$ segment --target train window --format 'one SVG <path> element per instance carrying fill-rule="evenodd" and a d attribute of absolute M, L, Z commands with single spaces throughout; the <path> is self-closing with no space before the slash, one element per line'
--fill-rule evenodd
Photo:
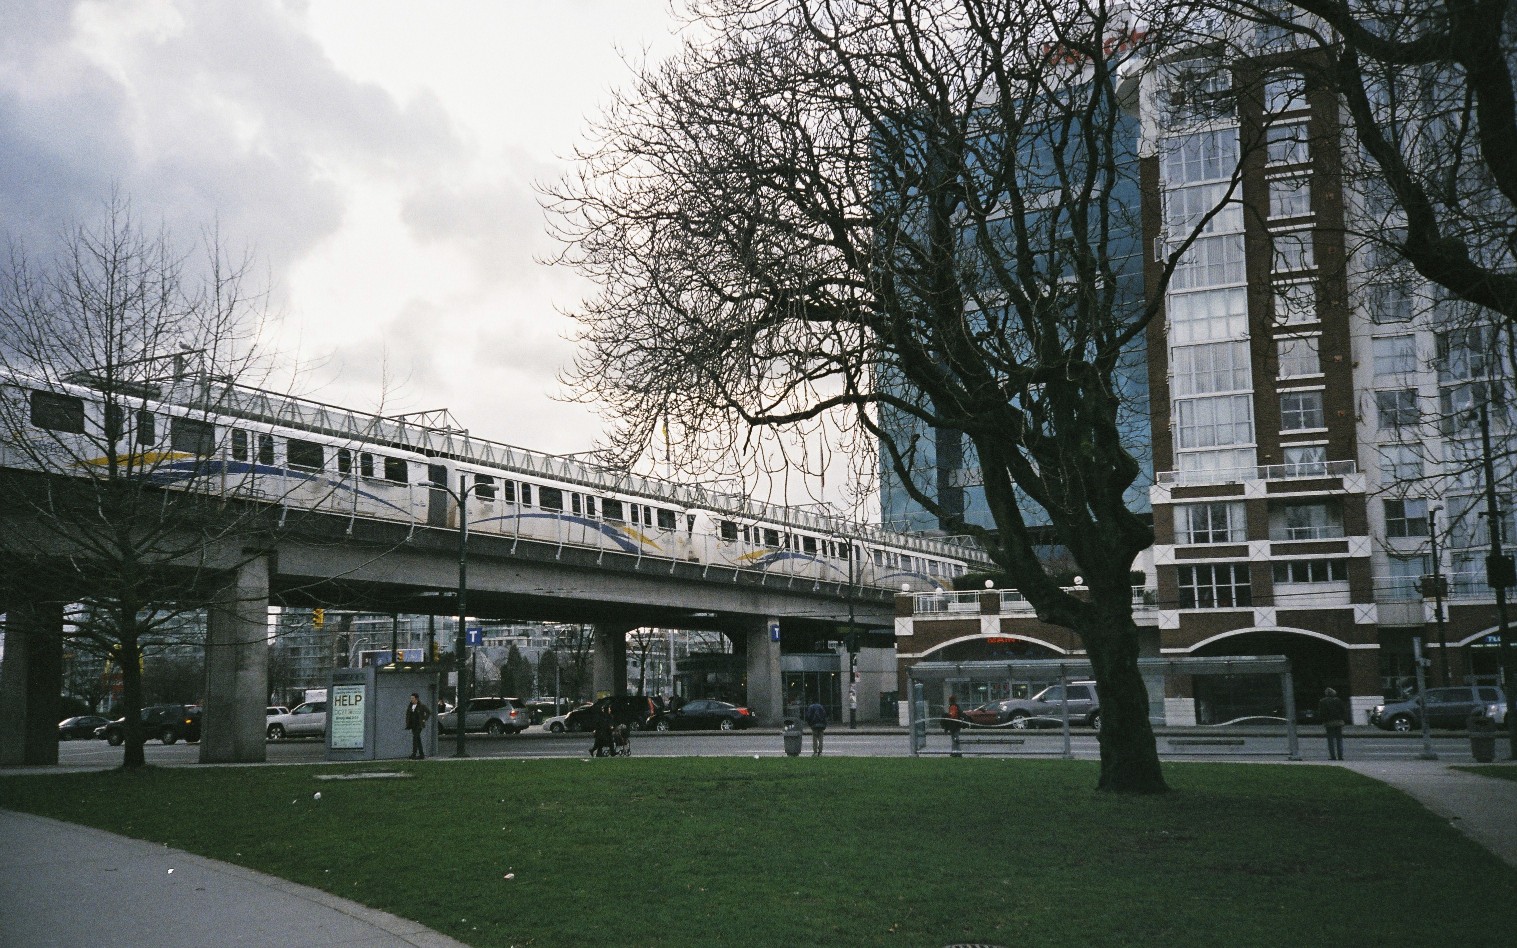
<path fill-rule="evenodd" d="M 136 443 L 140 445 L 151 445 L 157 443 L 157 431 L 156 416 L 151 411 L 139 410 L 136 414 L 135 435 Z M 246 444 L 244 439 L 244 449 Z"/>
<path fill-rule="evenodd" d="M 625 519 L 623 503 L 621 501 L 612 499 L 604 499 L 602 502 L 602 515 L 604 520 L 616 522 L 623 522 Z"/>
<path fill-rule="evenodd" d="M 504 501 L 512 504 L 516 504 L 516 483 L 512 481 L 507 480 L 502 482 L 503 496 Z"/>
<path fill-rule="evenodd" d="M 656 511 L 658 526 L 662 529 L 674 531 L 677 527 L 677 518 L 675 513 L 669 510 L 659 509 Z"/>
<path fill-rule="evenodd" d="M 738 530 L 737 526 L 734 522 L 727 520 L 721 520 L 719 523 L 719 533 L 722 540 L 730 542 L 736 541 L 738 536 Z"/>
<path fill-rule="evenodd" d="M 801 540 L 803 552 L 809 554 L 817 554 L 817 542 L 815 538 L 807 536 L 803 536 Z"/>
<path fill-rule="evenodd" d="M 352 452 L 346 448 L 339 448 L 337 451 L 337 467 L 339 475 L 346 476 L 351 475 L 352 471 Z"/>
<path fill-rule="evenodd" d="M 520 484 L 519 497 L 521 505 L 526 506 L 531 506 L 533 501 L 532 498 L 532 485 L 525 483 Z"/>
<path fill-rule="evenodd" d="M 374 458 L 372 454 L 365 452 L 361 452 L 359 457 L 360 461 L 360 476 L 368 478 L 374 478 Z"/>
<path fill-rule="evenodd" d="M 427 482 L 433 486 L 446 489 L 448 485 L 448 472 L 446 466 L 439 464 L 429 464 L 426 469 L 426 474 Z"/>
<path fill-rule="evenodd" d="M 119 404 L 106 403 L 104 407 L 104 428 L 103 433 L 109 444 L 118 442 L 123 438 L 125 416 L 124 411 Z"/>
<path fill-rule="evenodd" d="M 234 429 L 230 432 L 231 454 L 233 460 L 247 462 L 249 455 L 249 446 L 248 433 L 244 430 Z"/>
<path fill-rule="evenodd" d="M 477 497 L 486 502 L 493 502 L 496 496 L 496 485 L 495 478 L 489 475 L 479 474 L 475 476 L 475 486 L 474 490 Z"/>
<path fill-rule="evenodd" d="M 257 460 L 259 464 L 272 466 L 275 462 L 275 445 L 273 436 L 269 434 L 258 434 L 257 439 Z"/>
<path fill-rule="evenodd" d="M 771 529 L 763 529 L 763 544 L 770 547 L 778 548 L 780 544 L 780 539 L 778 531 Z"/>
<path fill-rule="evenodd" d="M 401 484 L 408 483 L 408 463 L 404 459 L 390 458 L 384 458 L 384 480 Z"/>
<path fill-rule="evenodd" d="M 324 468 L 325 459 L 323 446 L 319 443 L 292 438 L 287 440 L 286 446 L 288 463 L 292 467 L 315 470 Z"/>
<path fill-rule="evenodd" d="M 584 499 L 586 516 L 593 518 L 596 516 L 596 498 L 587 494 Z"/>
<path fill-rule="evenodd" d="M 30 421 L 34 427 L 69 433 L 84 434 L 84 402 L 82 398 L 34 390 L 30 394 Z"/>
<path fill-rule="evenodd" d="M 215 429 L 213 424 L 204 421 L 182 417 L 176 417 L 171 420 L 170 437 L 173 450 L 207 457 L 215 451 Z"/>
<path fill-rule="evenodd" d="M 538 491 L 538 506 L 543 509 L 560 511 L 564 510 L 563 492 L 557 488 L 545 486 L 539 486 Z"/>
<path fill-rule="evenodd" d="M 571 502 L 572 513 L 576 515 L 581 514 L 581 495 L 572 492 L 570 496 Z"/>
<path fill-rule="evenodd" d="M 754 542 L 752 537 L 753 531 L 749 525 L 744 525 L 742 528 L 742 537 L 744 542 L 750 544 Z"/>
<path fill-rule="evenodd" d="M 873 552 L 876 567 L 885 567 L 885 555 L 883 551 L 876 549 Z"/>

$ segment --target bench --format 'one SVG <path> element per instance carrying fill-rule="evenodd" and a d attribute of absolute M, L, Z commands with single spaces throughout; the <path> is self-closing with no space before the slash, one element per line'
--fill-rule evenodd
<path fill-rule="evenodd" d="M 1241 746 L 1245 744 L 1245 738 L 1169 738 L 1166 742 L 1172 746 Z"/>

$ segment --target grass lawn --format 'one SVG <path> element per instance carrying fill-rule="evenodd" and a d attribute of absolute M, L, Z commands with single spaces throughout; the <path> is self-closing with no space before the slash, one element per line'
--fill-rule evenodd
<path fill-rule="evenodd" d="M 172 769 L 140 773 L 31 775 L 0 779 L 0 805 L 100 827 L 262 870 L 413 919 L 474 945 L 590 946 L 941 945 L 967 941 L 1009 946 L 1128 945 L 1323 946 L 1515 943 L 1517 937 L 1517 874 L 1401 794 L 1349 771 L 1331 767 L 1185 764 L 1166 767 L 1174 793 L 1156 798 L 1119 798 L 1095 793 L 1096 769 L 1090 762 L 802 757 L 438 762 L 338 766 Z M 405 771 L 410 779 L 318 781 L 316 775 L 365 770 Z M 1430 882 L 1459 879 L 1457 901 L 1429 889 Z"/>
<path fill-rule="evenodd" d="M 1466 772 L 1482 776 L 1513 781 L 1517 781 L 1517 766 L 1508 764 L 1502 765 L 1466 766 L 1453 768 Z"/>

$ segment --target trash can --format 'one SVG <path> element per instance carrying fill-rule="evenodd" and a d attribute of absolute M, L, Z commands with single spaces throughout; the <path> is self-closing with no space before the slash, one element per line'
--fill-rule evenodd
<path fill-rule="evenodd" d="M 1476 709 L 1469 717 L 1467 724 L 1472 756 L 1477 763 L 1492 763 L 1495 758 L 1495 741 L 1496 723 L 1480 709 Z"/>
<path fill-rule="evenodd" d="M 800 755 L 802 746 L 802 738 L 803 734 L 800 724 L 794 719 L 787 718 L 784 722 L 784 726 L 782 732 L 785 752 L 789 756 L 795 757 Z"/>

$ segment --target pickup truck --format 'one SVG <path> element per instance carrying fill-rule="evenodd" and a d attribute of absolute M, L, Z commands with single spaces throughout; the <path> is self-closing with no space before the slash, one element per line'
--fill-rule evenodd
<path fill-rule="evenodd" d="M 267 739 L 276 741 L 294 737 L 324 737 L 327 726 L 327 702 L 323 700 L 304 703 L 287 713 L 268 716 L 266 723 Z"/>

